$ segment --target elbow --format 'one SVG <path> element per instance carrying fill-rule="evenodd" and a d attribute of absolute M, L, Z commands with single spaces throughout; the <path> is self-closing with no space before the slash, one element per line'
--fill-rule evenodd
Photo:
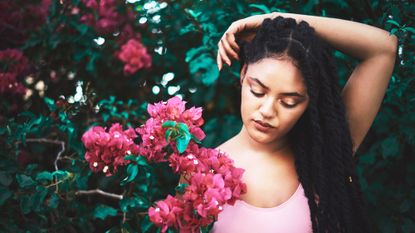
<path fill-rule="evenodd" d="M 385 46 L 386 52 L 388 54 L 391 56 L 396 57 L 397 52 L 398 48 L 398 39 L 396 35 L 389 35 L 388 42 L 387 46 Z"/>

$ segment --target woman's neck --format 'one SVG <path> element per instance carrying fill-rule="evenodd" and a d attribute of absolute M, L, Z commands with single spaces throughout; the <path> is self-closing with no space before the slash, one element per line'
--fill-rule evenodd
<path fill-rule="evenodd" d="M 286 137 L 280 140 L 275 141 L 268 143 L 262 143 L 258 142 L 251 138 L 251 137 L 248 133 L 245 127 L 243 126 L 241 130 L 237 136 L 236 134 L 237 140 L 241 146 L 242 147 L 250 151 L 254 151 L 260 154 L 273 156 L 278 155 L 292 155 L 290 144 Z"/>

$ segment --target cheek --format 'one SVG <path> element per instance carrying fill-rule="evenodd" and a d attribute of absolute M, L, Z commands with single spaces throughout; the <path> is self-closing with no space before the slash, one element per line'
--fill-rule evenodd
<path fill-rule="evenodd" d="M 243 89 L 241 93 L 241 105 L 240 107 L 242 120 L 244 121 L 246 118 L 251 117 L 252 113 L 255 111 L 256 107 L 256 102 L 257 100 L 253 98 L 252 97 L 249 92 L 249 91 Z"/>

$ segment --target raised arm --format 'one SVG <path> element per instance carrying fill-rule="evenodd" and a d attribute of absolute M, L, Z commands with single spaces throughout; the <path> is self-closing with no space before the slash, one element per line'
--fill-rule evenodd
<path fill-rule="evenodd" d="M 397 38 L 386 31 L 372 26 L 356 22 L 333 18 L 285 13 L 272 13 L 259 16 L 253 16 L 234 22 L 227 31 L 220 41 L 217 61 L 220 68 L 223 62 L 230 64 L 229 56 L 237 59 L 236 51 L 239 49 L 234 39 L 234 35 L 244 30 L 254 28 L 259 26 L 265 18 L 273 18 L 279 16 L 295 18 L 297 22 L 304 20 L 314 27 L 318 36 L 329 44 L 334 48 L 360 61 L 353 71 L 342 92 L 342 97 L 346 107 L 346 115 L 350 129 L 353 145 L 353 151 L 356 151 L 367 133 L 379 109 L 386 91 L 394 66 L 397 47 Z"/>

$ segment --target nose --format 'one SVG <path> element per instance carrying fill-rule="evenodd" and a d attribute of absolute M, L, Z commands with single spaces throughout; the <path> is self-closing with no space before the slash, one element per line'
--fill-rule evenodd
<path fill-rule="evenodd" d="M 267 98 L 261 105 L 259 111 L 264 118 L 271 118 L 273 117 L 275 113 L 274 104 L 274 99 L 272 98 Z"/>

